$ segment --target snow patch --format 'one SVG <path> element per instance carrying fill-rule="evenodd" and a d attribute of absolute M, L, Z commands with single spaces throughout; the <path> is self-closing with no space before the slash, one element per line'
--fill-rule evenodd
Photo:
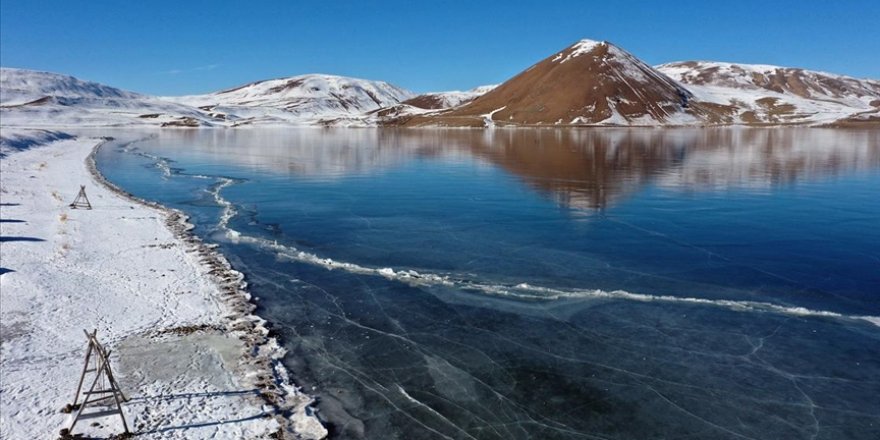
<path fill-rule="evenodd" d="M 608 43 L 586 39 L 582 39 L 570 48 L 571 52 L 563 59 L 559 63 L 561 64 L 572 59 L 591 52 L 597 47 Z M 556 62 L 561 57 L 562 53 L 561 53 L 551 61 Z"/>
<path fill-rule="evenodd" d="M 498 112 L 503 110 L 507 107 L 505 106 L 502 107 L 494 110 L 486 114 L 482 115 L 484 122 L 485 127 L 490 128 L 494 128 L 495 124 L 493 119 L 493 115 Z"/>

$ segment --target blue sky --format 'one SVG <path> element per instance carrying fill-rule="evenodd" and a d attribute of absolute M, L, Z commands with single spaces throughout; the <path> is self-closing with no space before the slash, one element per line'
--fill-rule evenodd
<path fill-rule="evenodd" d="M 296 2 L 292 1 L 82 1 L 0 0 L 0 65 L 54 71 L 139 92 L 170 95 L 208 92 L 256 80 L 310 73 L 328 73 L 388 81 L 417 92 L 472 88 L 478 85 L 501 82 L 539 60 L 581 38 L 612 41 L 651 64 L 693 59 L 772 64 L 810 68 L 861 77 L 880 78 L 880 1 L 762 1 L 740 0 L 733 2 L 692 1 L 561 1 L 557 2 L 481 1 Z"/>

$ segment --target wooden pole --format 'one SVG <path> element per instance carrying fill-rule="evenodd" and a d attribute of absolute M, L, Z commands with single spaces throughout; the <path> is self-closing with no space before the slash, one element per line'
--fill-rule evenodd
<path fill-rule="evenodd" d="M 98 354 L 101 360 L 102 368 L 107 377 L 109 384 L 109 389 L 116 404 L 119 413 L 122 420 L 125 431 L 125 433 L 129 433 L 128 427 L 121 408 L 121 405 L 118 394 L 122 394 L 121 390 L 113 377 L 112 371 L 109 364 L 109 352 L 105 352 L 104 348 L 98 343 L 97 339 L 93 337 L 92 340 L 96 345 Z"/>
<path fill-rule="evenodd" d="M 77 405 L 82 385 L 86 374 L 88 370 L 88 366 L 92 351 L 93 347 L 91 343 L 90 343 L 87 349 L 83 369 L 77 387 L 74 401 L 73 402 L 72 407 L 75 407 Z M 84 330 L 87 337 L 90 341 L 93 335 L 89 335 L 89 333 Z M 96 332 L 96 330 L 93 331 Z"/>
<path fill-rule="evenodd" d="M 74 427 L 81 416 L 91 397 L 94 393 L 94 388 L 100 378 L 100 374 L 96 374 L 88 391 L 84 394 L 87 394 L 78 410 L 69 428 L 68 429 L 71 434 Z"/>

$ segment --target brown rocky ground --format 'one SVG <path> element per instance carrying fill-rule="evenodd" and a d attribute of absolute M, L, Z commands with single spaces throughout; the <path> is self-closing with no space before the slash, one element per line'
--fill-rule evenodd
<path fill-rule="evenodd" d="M 595 124 L 605 122 L 626 124 L 636 119 L 647 124 L 668 121 L 677 114 L 688 113 L 697 118 L 706 117 L 714 111 L 709 108 L 690 108 L 691 93 L 669 78 L 611 43 L 583 40 L 541 61 L 470 103 L 446 112 L 414 116 L 402 123 L 406 126 L 439 125 L 458 126 L 482 126 L 486 123 L 484 115 L 494 112 L 491 119 L 495 124 L 540 125 L 566 125 Z"/>

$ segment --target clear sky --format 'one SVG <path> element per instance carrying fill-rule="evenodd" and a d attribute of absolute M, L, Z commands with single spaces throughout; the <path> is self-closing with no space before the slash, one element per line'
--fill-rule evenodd
<path fill-rule="evenodd" d="M 212 1 L 0 0 L 0 65 L 54 71 L 139 92 L 164 95 L 202 93 L 257 80 L 309 73 L 325 73 L 384 80 L 417 92 L 462 89 L 502 81 L 581 38 L 611 41 L 651 64 L 691 59 L 770 64 L 809 68 L 861 77 L 880 78 L 880 0 L 816 1 L 674 1 L 440 1 Z"/>

